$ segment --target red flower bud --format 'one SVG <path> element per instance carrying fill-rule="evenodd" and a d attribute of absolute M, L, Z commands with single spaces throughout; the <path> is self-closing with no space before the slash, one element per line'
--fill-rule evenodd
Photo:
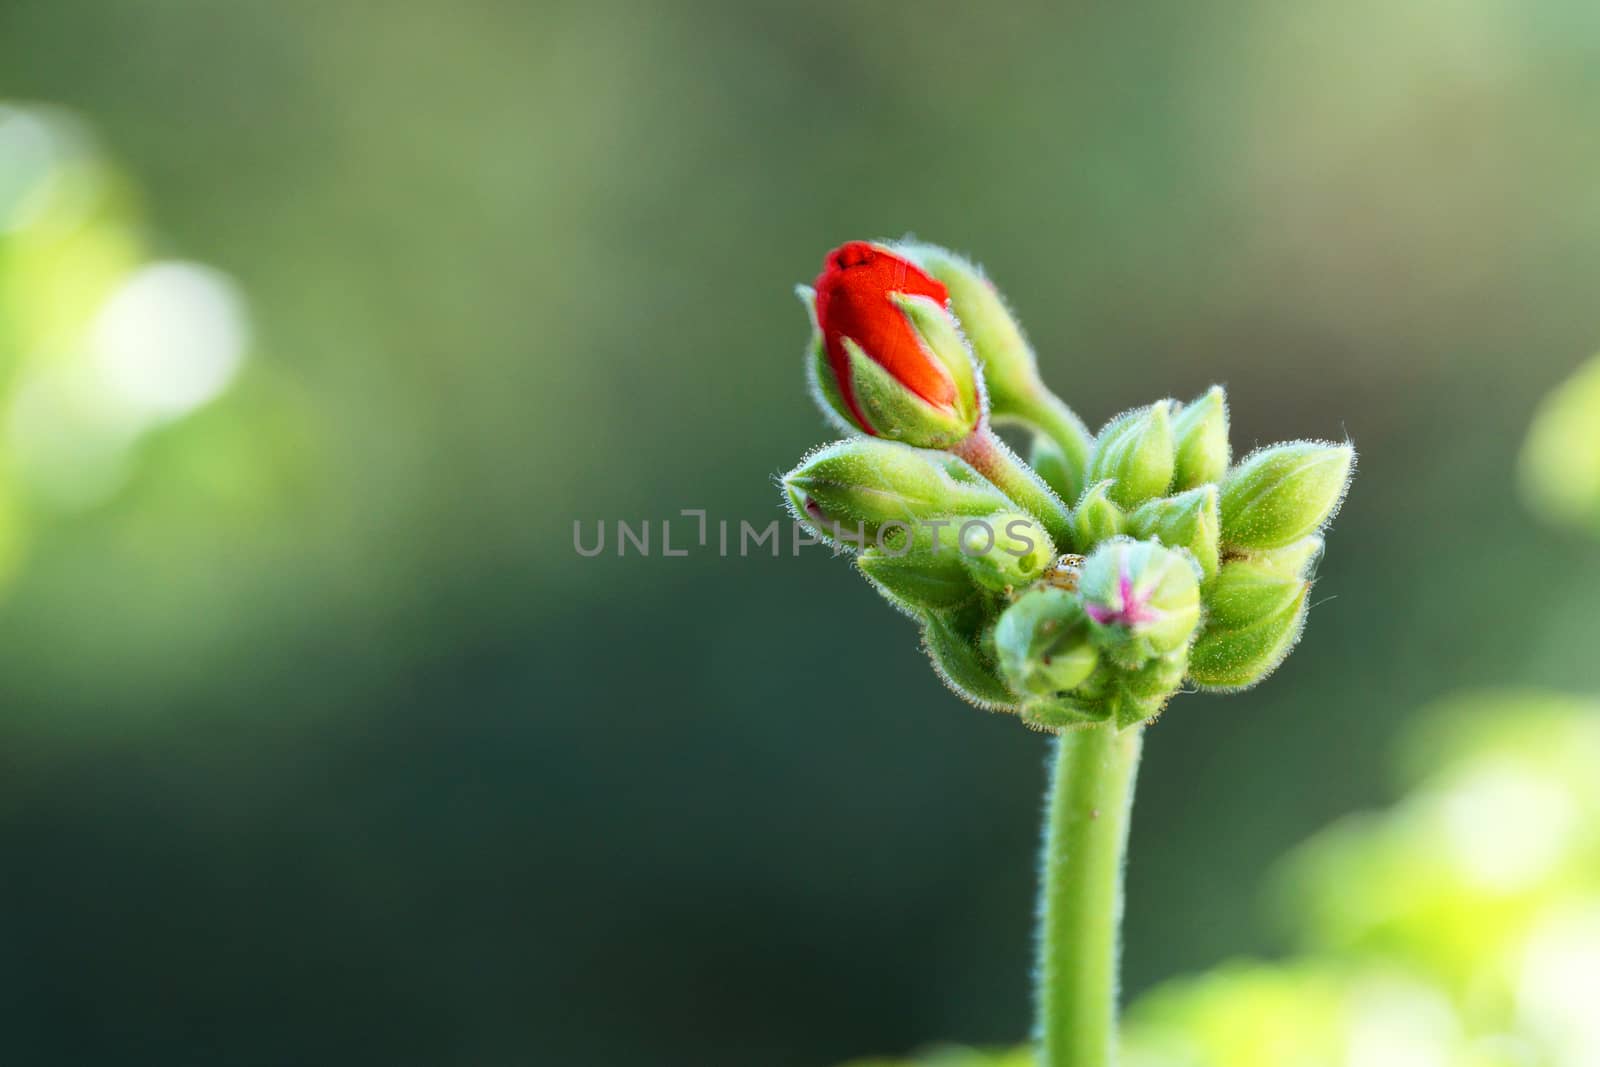
<path fill-rule="evenodd" d="M 865 432 L 930 447 L 943 447 L 963 437 L 978 423 L 979 408 L 971 355 L 949 310 L 947 288 L 910 261 L 884 247 L 866 242 L 850 242 L 829 253 L 815 285 L 814 314 L 826 366 L 820 368 L 849 421 Z"/>

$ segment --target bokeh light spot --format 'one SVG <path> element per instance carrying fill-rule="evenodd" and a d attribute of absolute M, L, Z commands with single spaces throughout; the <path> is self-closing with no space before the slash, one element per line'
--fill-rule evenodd
<path fill-rule="evenodd" d="M 166 261 L 140 268 L 119 285 L 95 319 L 90 338 L 91 357 L 110 394 L 138 413 L 154 418 L 169 418 L 185 414 L 215 398 L 229 385 L 243 360 L 248 332 L 241 300 L 232 282 L 222 273 L 195 263 Z"/>

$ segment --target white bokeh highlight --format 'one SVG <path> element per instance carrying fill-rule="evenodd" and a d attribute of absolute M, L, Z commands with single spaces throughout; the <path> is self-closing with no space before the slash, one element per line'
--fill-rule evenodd
<path fill-rule="evenodd" d="M 97 315 L 88 337 L 91 363 L 109 396 L 139 415 L 158 421 L 181 416 L 213 400 L 226 389 L 242 365 L 249 338 L 243 302 L 228 276 L 201 264 L 168 260 L 141 267 L 121 282 Z"/>

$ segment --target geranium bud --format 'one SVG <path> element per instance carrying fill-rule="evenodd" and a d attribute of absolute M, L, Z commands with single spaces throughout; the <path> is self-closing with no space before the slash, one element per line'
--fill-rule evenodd
<path fill-rule="evenodd" d="M 1117 666 L 1138 669 L 1152 658 L 1187 647 L 1200 620 L 1199 566 L 1186 551 L 1166 548 L 1154 541 L 1137 541 L 1124 537 L 1103 543 L 1086 560 L 1078 583 L 1095 642 Z"/>
<path fill-rule="evenodd" d="M 1136 509 L 1128 518 L 1127 529 L 1132 536 L 1143 539 L 1155 538 L 1168 547 L 1187 549 L 1199 564 L 1204 577 L 1209 578 L 1217 574 L 1219 562 L 1219 514 L 1217 486 L 1207 485 L 1171 496 L 1150 501 Z"/>
<path fill-rule="evenodd" d="M 1225 478 L 1220 498 L 1223 546 L 1245 550 L 1281 548 L 1317 531 L 1335 514 L 1349 482 L 1355 453 L 1350 446 L 1301 441 L 1261 449 L 1248 456 Z"/>
<path fill-rule="evenodd" d="M 1222 481 L 1231 459 L 1228 416 L 1225 391 L 1219 386 L 1214 386 L 1205 394 L 1182 408 L 1173 418 L 1172 427 L 1176 450 L 1173 485 L 1174 490 L 1185 490 Z"/>
<path fill-rule="evenodd" d="M 1172 481 L 1175 461 L 1175 448 L 1170 419 L 1172 400 L 1163 400 L 1146 407 L 1127 412 L 1109 422 L 1096 439 L 1088 470 L 1089 483 L 1110 479 L 1114 484 L 1107 489 L 1110 499 L 1122 507 L 1131 509 L 1149 499 L 1164 495 Z"/>
<path fill-rule="evenodd" d="M 838 540 L 860 539 L 874 545 L 882 537 L 893 541 L 925 523 L 957 516 L 984 516 L 1015 509 L 1015 505 L 979 473 L 958 457 L 888 441 L 857 437 L 840 441 L 811 453 L 802 464 L 783 478 L 783 485 L 795 517 L 823 537 Z"/>
<path fill-rule="evenodd" d="M 950 309 L 945 285 L 885 246 L 853 241 L 830 252 L 813 291 L 807 294 L 815 332 L 812 347 L 812 378 L 821 401 L 849 425 L 865 433 L 930 448 L 946 448 L 968 436 L 980 421 L 981 403 L 972 356 Z"/>
<path fill-rule="evenodd" d="M 1112 484 L 1109 480 L 1092 484 L 1085 492 L 1073 511 L 1073 522 L 1079 551 L 1086 553 L 1102 542 L 1123 534 L 1127 529 L 1127 517 L 1119 507 L 1109 499 L 1108 491 Z"/>
<path fill-rule="evenodd" d="M 980 707 L 1009 710 L 1015 705 L 1015 698 L 999 677 L 995 663 L 982 647 L 981 634 L 986 620 L 979 604 L 949 612 L 934 612 L 926 614 L 922 633 L 923 643 L 940 677 L 958 696 Z"/>
<path fill-rule="evenodd" d="M 1063 589 L 1043 585 L 1024 594 L 1002 612 L 994 633 L 996 653 L 1002 677 L 1014 692 L 1023 697 L 1049 697 L 1072 690 L 1088 678 L 1098 663 L 1099 655 L 1091 640 L 1089 621 L 1078 597 Z"/>
<path fill-rule="evenodd" d="M 1036 433 L 1032 438 L 1029 456 L 1029 465 L 1063 501 L 1073 499 L 1072 487 L 1077 479 L 1081 477 L 1081 472 L 1075 472 L 1072 462 L 1055 439 L 1044 433 Z"/>
<path fill-rule="evenodd" d="M 1297 641 L 1304 622 L 1309 581 L 1247 558 L 1225 562 L 1206 599 L 1209 610 L 1206 628 L 1192 649 L 1189 671 L 1195 682 L 1210 689 L 1239 689 L 1261 680 L 1280 664 Z"/>
<path fill-rule="evenodd" d="M 979 520 L 958 520 L 954 525 L 957 532 L 957 555 L 974 581 L 990 591 L 1008 593 L 1027 585 L 1039 577 L 1046 566 L 1056 559 L 1057 553 L 1052 539 L 1036 520 L 1022 512 L 1004 512 Z"/>

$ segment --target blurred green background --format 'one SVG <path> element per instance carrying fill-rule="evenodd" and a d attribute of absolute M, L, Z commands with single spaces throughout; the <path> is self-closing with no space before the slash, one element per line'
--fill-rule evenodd
<path fill-rule="evenodd" d="M 1351 437 L 1363 464 L 1330 540 L 1306 642 L 1273 678 L 1244 697 L 1180 696 L 1149 740 L 1134 831 L 1126 961 L 1128 991 L 1285 940 L 1261 918 L 1264 875 L 1277 856 L 1340 813 L 1388 799 L 1385 753 L 1415 707 L 1440 694 L 1490 683 L 1600 689 L 1600 555 L 1580 537 L 1540 528 L 1515 500 L 1516 454 L 1537 401 L 1599 343 L 1600 8 L 1583 0 L 1089 5 L 574 3 L 346 6 L 8 1 L 0 4 L 0 120 L 0 558 L 9 577 L 0 604 L 0 1053 L 9 1063 L 820 1064 L 939 1039 L 1011 1043 L 1024 1033 L 1043 739 L 945 694 L 916 648 L 915 631 L 825 551 L 775 559 L 577 557 L 572 521 L 668 519 L 684 507 L 763 524 L 780 513 L 773 477 L 829 433 L 803 390 L 804 315 L 791 291 L 840 240 L 914 232 L 983 260 L 1027 324 L 1051 383 L 1094 425 L 1131 404 L 1229 386 L 1236 450 L 1286 437 Z M 217 342 L 178 373 L 115 329 L 131 278 Z"/>

